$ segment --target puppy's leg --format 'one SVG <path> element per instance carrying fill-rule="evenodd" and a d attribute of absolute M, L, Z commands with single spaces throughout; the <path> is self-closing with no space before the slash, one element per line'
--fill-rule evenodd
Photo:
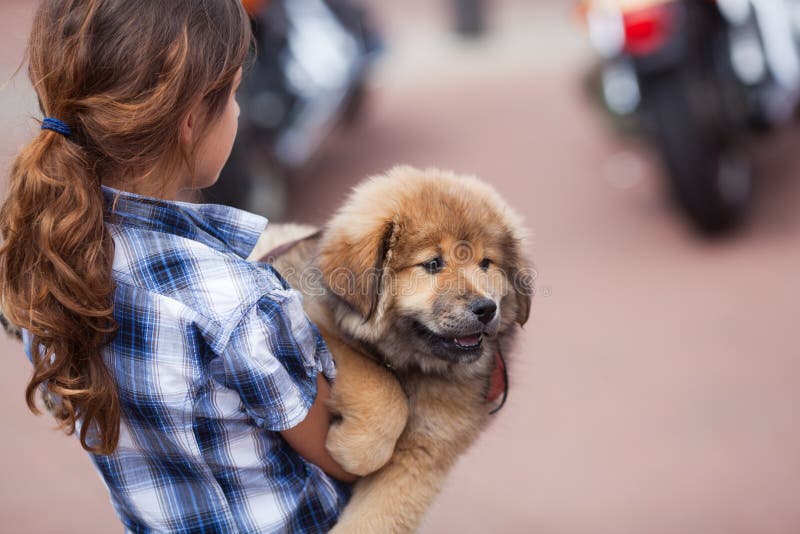
<path fill-rule="evenodd" d="M 406 425 L 408 414 L 408 405 L 406 397 L 399 383 L 392 373 L 358 353 L 321 329 L 322 334 L 335 358 L 337 369 L 337 377 L 332 387 L 329 407 L 333 414 L 341 415 L 341 420 L 331 425 L 326 442 L 326 447 L 334 459 L 348 472 L 363 476 L 380 469 L 391 457 L 398 439 Z"/>
<path fill-rule="evenodd" d="M 482 398 L 480 381 L 469 384 L 455 382 L 447 378 L 426 377 L 416 381 L 406 381 L 409 395 L 411 413 L 405 430 L 399 439 L 393 456 L 383 468 L 356 483 L 353 495 L 332 532 L 336 534 L 403 534 L 415 531 L 439 491 L 446 476 L 458 457 L 472 444 L 488 420 L 488 412 Z"/>
<path fill-rule="evenodd" d="M 292 223 L 270 223 L 260 236 L 248 259 L 252 261 L 261 261 L 265 255 L 274 249 L 282 245 L 291 241 L 297 240 L 315 233 L 317 229 L 311 226 Z"/>
<path fill-rule="evenodd" d="M 389 463 L 379 471 L 359 481 L 356 485 L 350 501 L 330 534 L 403 534 L 415 532 L 422 518 L 440 490 L 449 466 L 438 465 L 437 458 L 430 455 L 425 449 L 398 449 L 392 457 Z"/>

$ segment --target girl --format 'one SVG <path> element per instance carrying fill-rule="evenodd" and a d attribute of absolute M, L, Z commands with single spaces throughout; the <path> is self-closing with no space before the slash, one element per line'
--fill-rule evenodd
<path fill-rule="evenodd" d="M 325 404 L 335 367 L 323 342 L 304 314 L 297 295 L 270 266 L 244 261 L 267 222 L 262 218 L 230 208 L 173 201 L 177 194 L 214 184 L 230 152 L 237 128 L 238 107 L 234 95 L 251 42 L 250 25 L 239 0 L 44 0 L 36 15 L 29 43 L 30 76 L 44 116 L 41 133 L 19 154 L 12 169 L 10 192 L 0 212 L 0 285 L 4 307 L 11 321 L 23 327 L 26 349 L 35 369 L 25 395 L 30 408 L 36 412 L 35 393 L 41 390 L 46 405 L 67 433 L 76 432 L 107 485 L 113 503 L 127 530 L 134 532 L 324 532 L 333 525 L 348 496 L 351 477 L 331 459 L 323 447 L 330 420 Z"/>

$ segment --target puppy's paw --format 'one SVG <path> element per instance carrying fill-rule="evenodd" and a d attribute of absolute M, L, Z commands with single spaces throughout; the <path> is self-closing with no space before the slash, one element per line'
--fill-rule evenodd
<path fill-rule="evenodd" d="M 361 476 L 365 476 L 376 471 L 385 465 L 392 456 L 398 435 L 394 436 L 388 436 L 356 422 L 351 418 L 345 418 L 340 422 L 332 424 L 329 429 L 326 443 L 326 447 L 332 458 L 343 468 L 350 473 Z"/>

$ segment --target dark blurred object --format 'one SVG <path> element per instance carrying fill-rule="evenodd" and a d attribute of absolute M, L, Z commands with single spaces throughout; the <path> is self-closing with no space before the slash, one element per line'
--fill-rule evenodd
<path fill-rule="evenodd" d="M 753 169 L 748 147 L 753 134 L 768 131 L 793 118 L 800 95 L 800 58 L 798 46 L 799 0 L 676 0 L 606 1 L 584 2 L 583 7 L 592 44 L 601 57 L 600 84 L 605 104 L 615 116 L 625 119 L 636 118 L 641 130 L 649 134 L 659 150 L 669 175 L 671 188 L 680 205 L 702 231 L 713 233 L 729 229 L 742 219 L 751 200 L 753 189 Z"/>
<path fill-rule="evenodd" d="M 348 0 L 248 0 L 244 3 L 251 17 L 258 50 L 253 64 L 246 72 L 237 96 L 241 110 L 238 136 L 230 158 L 217 184 L 205 191 L 205 201 L 231 205 L 278 219 L 283 216 L 286 204 L 287 180 L 292 171 L 308 161 L 328 134 L 341 122 L 355 122 L 363 108 L 366 79 L 373 60 L 381 48 L 381 42 L 369 23 L 363 6 Z"/>
<path fill-rule="evenodd" d="M 486 27 L 486 11 L 485 0 L 451 0 L 453 5 L 455 15 L 456 27 L 456 31 L 463 36 L 472 38 L 481 36 L 484 32 Z"/>

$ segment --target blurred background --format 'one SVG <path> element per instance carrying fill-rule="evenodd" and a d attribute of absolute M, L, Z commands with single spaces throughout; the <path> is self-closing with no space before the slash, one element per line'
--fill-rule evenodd
<path fill-rule="evenodd" d="M 483 177 L 523 215 L 530 233 L 527 252 L 539 271 L 533 313 L 513 357 L 510 399 L 487 432 L 458 464 L 421 529 L 422 533 L 753 534 L 800 533 L 800 324 L 800 142 L 796 114 L 800 86 L 798 10 L 789 0 L 652 1 L 464 0 L 355 1 L 275 0 L 251 4 L 261 52 L 239 94 L 242 110 L 240 137 L 220 185 L 202 195 L 205 200 L 235 203 L 278 220 L 323 223 L 356 182 L 399 163 L 442 167 Z M 50 419 L 29 414 L 23 397 L 30 370 L 20 346 L 0 339 L 0 412 L 6 426 L 0 446 L 0 532 L 121 532 L 103 486 L 75 440 L 53 431 Z M 0 164 L 4 181 L 14 152 L 36 132 L 37 103 L 20 64 L 34 6 L 29 0 L 0 0 L 0 81 Z"/>

